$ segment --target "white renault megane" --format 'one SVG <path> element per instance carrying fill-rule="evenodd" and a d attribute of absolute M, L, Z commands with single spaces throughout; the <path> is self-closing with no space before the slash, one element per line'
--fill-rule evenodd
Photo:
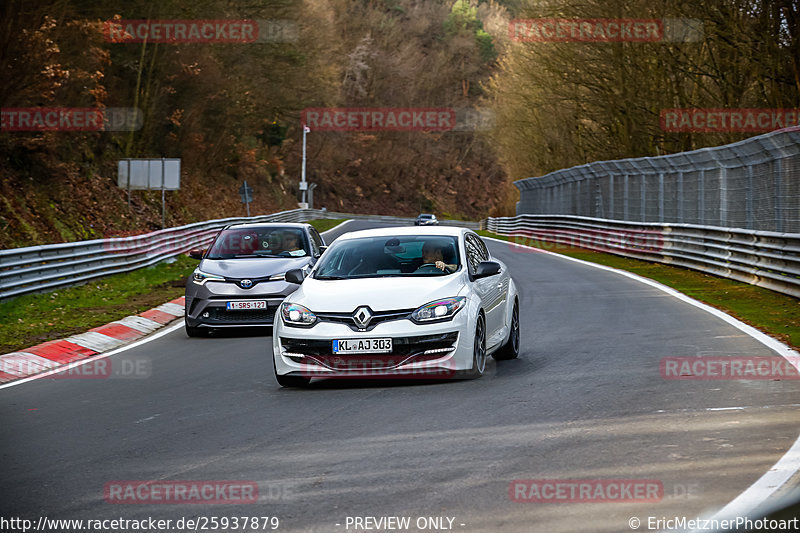
<path fill-rule="evenodd" d="M 515 359 L 519 352 L 519 301 L 516 287 L 505 265 L 490 255 L 485 244 L 475 232 L 461 228 L 438 227 L 434 228 L 383 228 L 349 233 L 337 238 L 305 279 L 300 269 L 286 272 L 285 281 L 302 284 L 280 304 L 273 331 L 273 361 L 278 384 L 288 387 L 306 386 L 313 377 L 481 377 L 489 354 L 498 359 Z"/>

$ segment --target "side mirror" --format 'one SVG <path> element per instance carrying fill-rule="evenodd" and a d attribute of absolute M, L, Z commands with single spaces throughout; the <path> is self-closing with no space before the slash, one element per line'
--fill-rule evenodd
<path fill-rule="evenodd" d="M 492 276 L 498 274 L 500 271 L 500 264 L 494 261 L 482 261 L 478 266 L 473 276 L 475 279 Z"/>
<path fill-rule="evenodd" d="M 328 248 L 327 244 L 319 247 L 320 253 L 321 254 L 325 252 Z"/>
<path fill-rule="evenodd" d="M 291 283 L 298 284 L 302 284 L 305 276 L 301 269 L 290 269 L 285 274 L 285 281 Z"/>
<path fill-rule="evenodd" d="M 202 259 L 204 254 L 205 254 L 205 250 L 199 249 L 193 249 L 189 251 L 189 257 L 194 259 L 198 259 L 198 260 Z"/>

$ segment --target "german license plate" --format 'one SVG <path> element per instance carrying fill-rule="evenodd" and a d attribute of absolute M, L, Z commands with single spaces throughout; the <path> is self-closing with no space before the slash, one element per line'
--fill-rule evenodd
<path fill-rule="evenodd" d="M 249 301 L 231 301 L 227 302 L 226 308 L 229 310 L 246 310 L 263 309 L 267 309 L 267 300 L 251 300 Z"/>
<path fill-rule="evenodd" d="M 350 354 L 373 353 L 390 353 L 392 350 L 392 338 L 368 338 L 366 339 L 355 339 L 333 340 L 333 354 Z"/>

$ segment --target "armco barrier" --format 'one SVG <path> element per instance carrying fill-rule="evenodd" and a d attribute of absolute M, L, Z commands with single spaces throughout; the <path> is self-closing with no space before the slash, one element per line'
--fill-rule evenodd
<path fill-rule="evenodd" d="M 517 244 L 553 243 L 558 245 L 575 246 L 644 260 L 676 265 L 759 286 L 800 298 L 800 233 L 782 233 L 686 224 L 639 223 L 568 215 L 525 215 L 513 217 L 488 218 L 487 230 L 501 235 L 512 236 Z"/>
<path fill-rule="evenodd" d="M 299 222 L 316 219 L 359 218 L 409 225 L 414 219 L 398 217 L 348 214 L 308 209 L 297 209 L 268 215 L 219 219 L 161 230 L 136 236 L 93 240 L 4 250 L 0 250 L 0 300 L 28 293 L 44 291 L 75 284 L 103 276 L 130 271 L 155 264 L 166 259 L 209 244 L 218 231 L 228 224 L 244 222 Z M 446 224 L 477 228 L 478 222 L 442 221 Z"/>

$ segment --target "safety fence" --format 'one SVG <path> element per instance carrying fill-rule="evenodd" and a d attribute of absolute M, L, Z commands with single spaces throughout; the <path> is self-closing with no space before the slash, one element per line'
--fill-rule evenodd
<path fill-rule="evenodd" d="M 186 225 L 128 237 L 116 237 L 59 244 L 0 250 L 0 300 L 32 292 L 40 292 L 87 281 L 96 278 L 146 267 L 187 252 L 192 249 L 205 247 L 211 242 L 220 229 L 229 224 L 247 222 L 302 222 L 315 219 L 368 219 L 393 224 L 412 224 L 413 218 L 349 214 L 309 209 L 297 209 L 261 216 L 225 218 Z M 441 224 L 478 228 L 478 222 L 470 222 L 443 220 Z"/>
<path fill-rule="evenodd" d="M 511 237 L 512 243 L 548 249 L 573 246 L 640 259 L 685 267 L 763 287 L 800 298 L 800 234 L 793 234 L 688 224 L 639 223 L 578 216 L 522 214 L 515 217 L 488 218 L 486 225 L 488 231 Z"/>
<path fill-rule="evenodd" d="M 788 128 L 728 145 L 663 156 L 596 162 L 557 171 L 541 177 L 525 178 L 514 183 L 521 192 L 516 214 L 569 215 L 634 222 L 647 222 L 740 228 L 747 230 L 800 233 L 800 128 Z"/>

